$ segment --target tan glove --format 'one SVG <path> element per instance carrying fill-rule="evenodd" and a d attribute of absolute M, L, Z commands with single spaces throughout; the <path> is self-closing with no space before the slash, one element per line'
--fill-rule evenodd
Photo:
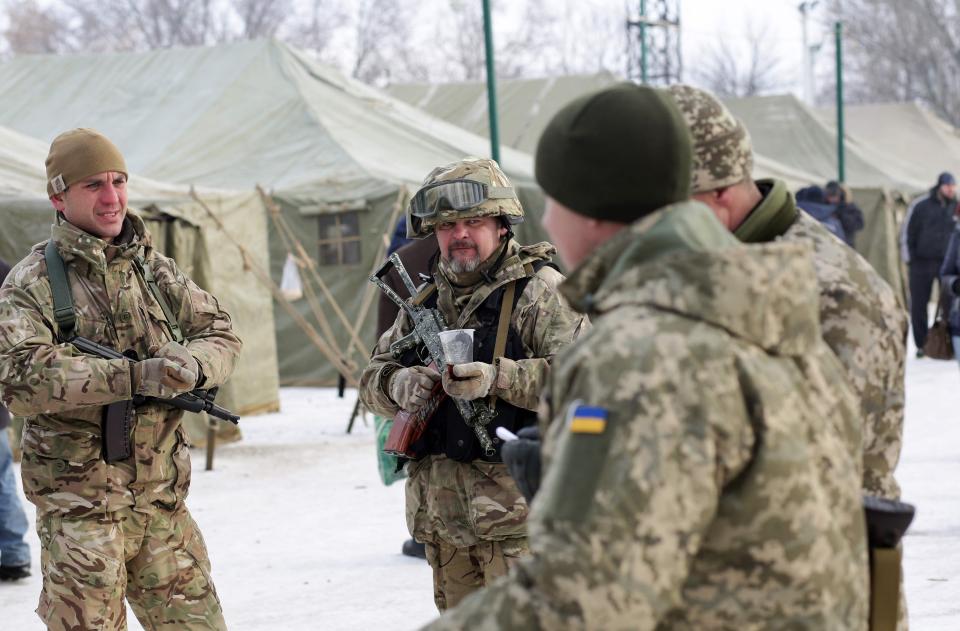
<path fill-rule="evenodd" d="M 450 378 L 448 371 L 443 374 L 443 387 L 449 396 L 459 399 L 469 401 L 487 396 L 496 381 L 497 371 L 494 365 L 483 362 L 471 362 L 452 366 L 452 373 L 457 379 Z"/>
<path fill-rule="evenodd" d="M 391 398 L 401 409 L 413 412 L 418 410 L 425 405 L 429 398 L 431 390 L 436 382 L 440 380 L 440 374 L 431 368 L 423 366 L 415 366 L 399 370 L 392 375 L 389 382 L 389 394 Z"/>
<path fill-rule="evenodd" d="M 191 371 L 199 373 L 199 363 L 186 347 L 174 341 L 170 341 L 162 346 L 152 348 L 150 353 L 153 358 L 165 358 Z"/>
<path fill-rule="evenodd" d="M 195 387 L 198 376 L 196 372 L 182 366 L 169 359 L 161 357 L 157 357 L 133 363 L 131 370 L 132 388 L 134 393 L 144 396 L 160 398 L 171 398 L 181 393 L 190 391 Z"/>

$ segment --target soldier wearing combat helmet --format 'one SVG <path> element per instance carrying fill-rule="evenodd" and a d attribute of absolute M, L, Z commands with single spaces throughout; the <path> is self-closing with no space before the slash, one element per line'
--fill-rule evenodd
<path fill-rule="evenodd" d="M 38 614 L 49 629 L 126 629 L 125 596 L 145 629 L 226 629 L 220 605 L 210 574 L 210 565 L 201 534 L 184 503 L 190 481 L 190 461 L 179 410 L 159 401 L 196 388 L 211 388 L 227 381 L 242 346 L 218 300 L 181 273 L 174 261 L 155 251 L 143 221 L 127 208 L 127 171 L 122 154 L 106 137 L 91 129 L 74 129 L 54 138 L 47 160 L 48 194 L 58 216 L 49 241 L 38 245 L 14 267 L 0 291 L 0 379 L 4 402 L 13 413 L 24 417 L 22 479 L 27 498 L 36 506 L 43 578 Z M 150 397 L 134 410 L 125 447 L 111 456 L 103 428 L 106 407 L 137 396 Z M 70 341 L 76 335 L 118 351 L 131 351 L 139 360 L 105 359 L 83 354 Z"/>
<path fill-rule="evenodd" d="M 380 339 L 361 378 L 360 396 L 367 408 L 390 417 L 400 410 L 415 412 L 424 407 L 438 381 L 449 396 L 495 408 L 496 414 L 485 430 L 496 447 L 491 455 L 484 452 L 473 429 L 467 426 L 453 402 L 447 398 L 431 418 L 421 438 L 413 444 L 407 484 L 407 523 L 413 537 L 426 545 L 427 560 L 433 568 L 435 602 L 441 612 L 504 573 L 526 550 L 526 504 L 501 460 L 497 426 L 515 431 L 535 423 L 539 397 L 556 351 L 570 343 L 585 325 L 584 317 L 571 311 L 555 291 L 563 276 L 548 263 L 555 250 L 548 242 L 522 247 L 513 237 L 511 226 L 523 220 L 523 210 L 512 185 L 496 163 L 490 159 L 469 158 L 432 170 L 408 206 L 408 232 L 412 237 L 437 239 L 440 257 L 431 264 L 431 277 L 419 291 L 423 305 L 438 308 L 450 328 L 474 328 L 473 362 L 454 366 L 451 372 L 422 365 L 417 348 L 396 359 L 390 352 L 390 344 L 410 333 L 410 323 L 404 311 Z"/>

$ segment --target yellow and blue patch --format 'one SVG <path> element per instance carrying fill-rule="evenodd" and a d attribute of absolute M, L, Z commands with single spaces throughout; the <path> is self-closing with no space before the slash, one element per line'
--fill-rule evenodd
<path fill-rule="evenodd" d="M 601 434 L 605 431 L 607 423 L 608 412 L 605 408 L 597 406 L 577 405 L 571 416 L 570 425 L 570 430 L 573 433 L 588 434 Z"/>

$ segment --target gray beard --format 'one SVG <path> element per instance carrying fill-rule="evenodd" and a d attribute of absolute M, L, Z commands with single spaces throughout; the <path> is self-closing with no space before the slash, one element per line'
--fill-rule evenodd
<path fill-rule="evenodd" d="M 470 273 L 475 272 L 481 262 L 478 254 L 477 255 L 467 260 L 463 260 L 458 258 L 453 258 L 448 261 L 451 271 L 456 274 Z"/>

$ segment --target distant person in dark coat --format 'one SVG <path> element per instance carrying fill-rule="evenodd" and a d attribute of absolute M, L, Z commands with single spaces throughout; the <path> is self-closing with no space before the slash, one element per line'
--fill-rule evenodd
<path fill-rule="evenodd" d="M 956 222 L 957 201 L 956 196 L 956 180 L 952 174 L 945 172 L 939 175 L 936 185 L 924 196 L 913 203 L 907 226 L 907 248 L 909 259 L 909 281 L 912 329 L 918 357 L 922 357 L 928 329 L 928 319 L 927 306 L 930 299 L 934 280 L 938 278 Z"/>
<path fill-rule="evenodd" d="M 837 213 L 838 207 L 834 204 L 828 202 L 824 189 L 819 186 L 814 185 L 796 191 L 796 205 L 821 223 L 833 234 L 843 241 L 848 242 L 842 223 Z"/>
<path fill-rule="evenodd" d="M 863 229 L 865 224 L 862 210 L 854 203 L 852 194 L 846 186 L 835 181 L 829 181 L 824 189 L 825 198 L 827 203 L 836 207 L 836 216 L 842 226 L 843 238 L 848 245 L 854 248 L 856 233 Z"/>

